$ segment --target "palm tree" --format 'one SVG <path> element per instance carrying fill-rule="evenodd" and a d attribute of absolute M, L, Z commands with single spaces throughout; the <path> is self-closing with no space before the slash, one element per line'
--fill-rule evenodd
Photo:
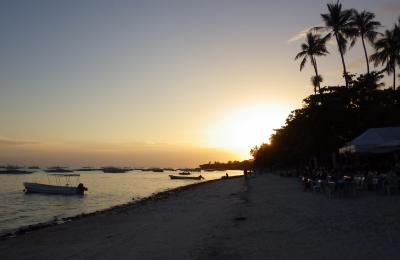
<path fill-rule="evenodd" d="M 354 29 L 351 22 L 353 11 L 352 9 L 348 9 L 342 10 L 342 5 L 339 1 L 335 4 L 327 4 L 327 6 L 329 13 L 321 14 L 321 16 L 325 24 L 325 27 L 316 27 L 313 29 L 318 31 L 323 30 L 327 30 L 328 32 L 327 36 L 324 37 L 328 39 L 332 36 L 335 37 L 341 57 L 343 69 L 343 75 L 345 79 L 346 85 L 348 87 L 348 75 L 344 59 L 344 55 L 346 51 L 347 47 L 347 38 L 354 34 Z"/>
<path fill-rule="evenodd" d="M 320 92 L 320 84 L 323 80 L 322 76 L 320 75 L 317 76 L 312 76 L 311 79 L 311 84 L 313 85 L 314 89 L 314 94 L 318 93 L 317 92 L 317 87 L 319 92 Z"/>
<path fill-rule="evenodd" d="M 400 67 L 400 17 L 399 15 L 398 21 L 395 25 L 393 31 L 394 36 L 396 45 L 397 53 L 398 58 L 397 63 Z M 400 73 L 398 76 L 400 77 Z"/>
<path fill-rule="evenodd" d="M 389 75 L 393 72 L 393 90 L 397 89 L 396 88 L 396 66 L 400 64 L 400 53 L 399 34 L 399 30 L 396 25 L 393 30 L 386 30 L 383 36 L 375 42 L 374 47 L 376 52 L 370 56 L 370 60 L 373 61 L 375 66 L 381 65 L 386 67 L 384 69 Z"/>
<path fill-rule="evenodd" d="M 367 66 L 367 73 L 370 73 L 368 57 L 367 51 L 365 45 L 365 38 L 372 44 L 373 44 L 377 36 L 381 34 L 375 30 L 380 27 L 381 23 L 377 21 L 374 21 L 375 15 L 374 13 L 368 12 L 364 10 L 360 14 L 357 10 L 353 10 L 353 15 L 351 19 L 351 23 L 355 30 L 354 31 L 353 38 L 350 46 L 353 47 L 356 42 L 358 37 L 360 37 L 362 42 L 363 47 Z"/>
<path fill-rule="evenodd" d="M 315 72 L 315 77 L 319 78 L 318 70 L 316 61 L 315 57 L 318 56 L 324 56 L 328 53 L 329 53 L 326 48 L 326 39 L 321 37 L 319 34 L 315 34 L 311 32 L 309 32 L 306 36 L 306 42 L 301 45 L 301 52 L 300 52 L 295 56 L 295 60 L 300 59 L 298 58 L 303 58 L 300 64 L 300 71 L 304 68 L 306 61 L 307 63 L 307 58 L 309 58 L 312 65 L 313 65 Z M 320 81 L 318 81 L 318 89 L 320 89 Z M 314 90 L 316 94 L 316 87 Z"/>

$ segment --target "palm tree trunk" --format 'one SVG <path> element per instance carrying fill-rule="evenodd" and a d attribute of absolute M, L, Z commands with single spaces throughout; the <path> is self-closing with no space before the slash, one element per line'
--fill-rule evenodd
<path fill-rule="evenodd" d="M 315 72 L 317 79 L 318 79 L 318 71 L 316 61 L 314 57 L 312 57 L 312 63 L 314 67 Z M 318 91 L 320 91 L 320 81 L 318 80 Z"/>
<path fill-rule="evenodd" d="M 396 90 L 396 68 L 395 70 L 396 66 L 396 63 L 393 68 L 393 90 Z"/>
<path fill-rule="evenodd" d="M 362 33 L 361 38 L 362 42 L 365 56 L 366 60 L 367 68 L 367 74 L 371 73 L 370 72 L 369 65 L 368 57 L 365 45 L 364 39 L 364 35 Z"/>
<path fill-rule="evenodd" d="M 348 87 L 347 76 L 347 72 L 345 63 L 343 54 L 339 40 L 337 34 L 335 34 L 335 39 L 336 37 L 338 47 L 341 57 L 343 68 L 343 72 L 345 80 L 346 86 L 347 87 Z"/>

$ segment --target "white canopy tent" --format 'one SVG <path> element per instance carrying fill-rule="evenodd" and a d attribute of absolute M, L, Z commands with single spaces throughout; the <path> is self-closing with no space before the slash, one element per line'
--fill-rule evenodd
<path fill-rule="evenodd" d="M 354 139 L 343 147 L 339 149 L 339 153 L 388 153 L 400 150 L 400 127 L 386 127 L 384 128 L 371 128 L 367 130 L 362 134 Z"/>

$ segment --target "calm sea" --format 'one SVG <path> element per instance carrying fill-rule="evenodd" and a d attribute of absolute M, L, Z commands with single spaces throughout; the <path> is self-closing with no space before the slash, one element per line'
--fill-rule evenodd
<path fill-rule="evenodd" d="M 66 196 L 60 195 L 26 194 L 23 191 L 23 182 L 36 182 L 49 184 L 48 175 L 41 170 L 32 174 L 22 175 L 0 175 L 0 234 L 27 225 L 50 221 L 56 218 L 60 219 L 64 217 L 69 217 L 83 213 L 88 213 L 129 202 L 133 199 L 145 198 L 155 193 L 182 186 L 194 183 L 200 181 L 190 180 L 170 180 L 168 174 L 176 174 L 179 172 L 171 172 L 165 171 L 161 173 L 134 171 L 123 173 L 104 173 L 99 171 L 87 172 L 80 172 L 80 180 L 88 189 L 84 196 Z M 237 175 L 241 175 L 242 171 L 217 171 L 213 172 L 200 172 L 204 176 L 206 180 L 219 179 L 227 172 L 230 176 Z M 196 172 L 191 174 L 196 176 L 200 173 Z"/>

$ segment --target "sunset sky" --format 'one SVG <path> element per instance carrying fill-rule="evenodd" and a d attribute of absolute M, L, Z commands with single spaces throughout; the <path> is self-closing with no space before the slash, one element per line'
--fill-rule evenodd
<path fill-rule="evenodd" d="M 314 72 L 308 63 L 302 73 L 293 58 L 300 49 L 302 31 L 307 28 L 323 24 L 319 14 L 327 12 L 326 1 L 253 1 L 249 0 L 201 1 L 21 1 L 1 1 L 0 16 L 0 164 L 81 165 L 180 166 L 193 166 L 210 161 L 244 160 L 250 157 L 249 150 L 256 145 L 267 141 L 274 128 L 280 127 L 290 111 L 301 105 L 302 99 L 314 91 L 309 81 Z M 391 28 L 400 13 L 399 1 L 348 0 L 342 1 L 344 8 L 364 9 L 375 12 L 376 18 L 387 28 Z M 335 45 L 328 45 L 331 55 L 317 59 L 320 72 L 324 78 L 324 85 L 342 84 L 340 58 Z M 345 57 L 350 73 L 364 73 L 366 69 L 359 42 Z"/>

